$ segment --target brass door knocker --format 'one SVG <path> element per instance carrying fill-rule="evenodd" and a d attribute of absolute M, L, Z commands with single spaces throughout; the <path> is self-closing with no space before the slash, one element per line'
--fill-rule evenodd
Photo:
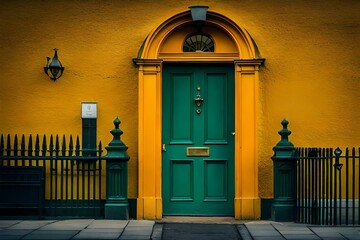
<path fill-rule="evenodd" d="M 201 107 L 202 101 L 203 103 L 203 98 L 201 98 L 200 93 L 200 88 L 198 85 L 197 89 L 198 93 L 197 91 L 197 95 L 195 99 L 194 100 L 197 107 Z"/>

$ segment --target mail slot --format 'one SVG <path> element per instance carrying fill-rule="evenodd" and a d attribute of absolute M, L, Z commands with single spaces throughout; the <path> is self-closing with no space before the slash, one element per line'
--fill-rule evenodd
<path fill-rule="evenodd" d="M 186 150 L 186 156 L 191 157 L 206 157 L 210 156 L 210 148 L 208 147 L 187 147 Z"/>

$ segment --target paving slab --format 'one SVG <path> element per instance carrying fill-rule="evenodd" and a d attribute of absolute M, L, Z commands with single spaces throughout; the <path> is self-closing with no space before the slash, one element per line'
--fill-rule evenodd
<path fill-rule="evenodd" d="M 342 235 L 346 238 L 350 240 L 359 240 L 360 238 L 360 232 L 350 232 L 346 233 L 339 233 Z"/>
<path fill-rule="evenodd" d="M 282 235 L 314 235 L 314 232 L 313 232 L 307 228 L 306 229 L 292 230 L 281 230 L 278 232 Z"/>
<path fill-rule="evenodd" d="M 0 229 L 7 228 L 13 225 L 17 224 L 21 222 L 21 220 L 0 220 Z"/>
<path fill-rule="evenodd" d="M 56 221 L 40 228 L 39 230 L 81 230 L 85 228 L 89 225 L 95 220 L 92 219 L 76 219 L 72 220 L 66 220 Z"/>
<path fill-rule="evenodd" d="M 124 231 L 123 235 L 137 235 L 151 234 L 152 230 L 153 230 L 153 226 L 127 226 Z"/>
<path fill-rule="evenodd" d="M 310 226 L 309 229 L 310 229 L 321 238 L 326 239 L 337 239 L 335 238 L 342 239 L 355 239 L 359 240 L 360 238 L 360 227 L 358 226 L 350 227 L 346 226 L 342 227 L 330 227 L 326 226 L 324 227 L 314 226 Z"/>
<path fill-rule="evenodd" d="M 129 221 L 125 220 L 94 220 L 94 221 L 90 223 L 91 224 L 87 226 L 87 229 L 107 229 L 105 228 L 113 229 L 117 228 L 119 229 L 123 229 L 128 225 Z"/>
<path fill-rule="evenodd" d="M 152 234 L 155 223 L 154 221 L 142 220 L 130 220 L 123 232 L 120 238 L 120 240 L 137 240 L 150 239 Z"/>
<path fill-rule="evenodd" d="M 149 226 L 153 227 L 154 223 L 155 225 L 154 221 L 146 220 L 130 220 L 128 224 L 128 226 Z"/>
<path fill-rule="evenodd" d="M 308 234 L 304 235 L 300 234 L 293 235 L 289 234 L 290 235 L 283 235 L 284 238 L 288 240 L 318 240 L 322 239 L 317 236 L 313 234 Z"/>
<path fill-rule="evenodd" d="M 23 236 L 32 232 L 34 230 L 15 230 L 4 229 L 0 230 L 0 238 L 2 239 L 6 239 L 6 236 Z"/>
<path fill-rule="evenodd" d="M 122 236 L 118 239 L 121 240 L 149 240 L 152 239 L 148 236 Z"/>
<path fill-rule="evenodd" d="M 0 234 L 0 239 L 3 240 L 9 240 L 20 239 L 24 236 L 20 235 L 16 235 L 2 236 Z"/>
<path fill-rule="evenodd" d="M 256 240 L 284 240 L 286 239 L 281 236 L 280 237 L 268 236 L 261 236 L 259 237 L 254 237 L 251 239 Z"/>
<path fill-rule="evenodd" d="M 31 240 L 29 239 L 36 240 L 44 239 L 49 240 L 58 239 L 65 240 L 70 239 L 78 233 L 80 231 L 74 230 L 36 230 L 27 235 L 23 238 L 21 239 L 26 239 Z"/>
<path fill-rule="evenodd" d="M 85 229 L 81 231 L 71 239 L 114 239 L 118 239 L 121 234 L 123 230 L 122 228 L 116 229 L 107 228 L 103 229 L 95 228 L 97 229 L 92 228 L 94 229 Z"/>
<path fill-rule="evenodd" d="M 257 239 L 261 239 L 265 237 L 276 239 L 276 238 L 281 239 L 283 239 L 281 235 L 277 229 L 272 226 L 270 222 L 265 223 L 251 222 L 250 223 L 246 223 L 245 225 L 249 232 L 252 237 Z"/>
<path fill-rule="evenodd" d="M 257 230 L 259 229 L 273 231 L 277 231 L 274 228 L 271 224 L 257 224 L 250 222 L 251 223 L 247 223 L 244 225 L 248 228 L 246 229 L 253 230 Z"/>
<path fill-rule="evenodd" d="M 309 229 L 307 225 L 303 224 L 299 224 L 285 223 L 272 222 L 268 225 L 274 226 L 273 227 L 279 231 L 283 231 L 281 230 L 288 231 L 294 231 L 305 230 L 309 231 Z"/>
<path fill-rule="evenodd" d="M 253 239 L 250 234 L 248 230 L 245 225 L 241 224 L 240 224 L 236 226 L 240 235 L 242 239 L 243 240 L 251 240 Z"/>
<path fill-rule="evenodd" d="M 35 221 L 31 220 L 24 220 L 26 221 L 22 221 L 7 228 L 10 229 L 37 229 L 47 225 L 56 221 L 52 220 L 39 220 Z"/>

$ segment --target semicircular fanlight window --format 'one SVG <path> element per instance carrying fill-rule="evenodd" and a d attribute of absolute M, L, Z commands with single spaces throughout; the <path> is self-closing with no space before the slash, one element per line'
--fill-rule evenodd
<path fill-rule="evenodd" d="M 201 34 L 196 34 L 188 37 L 185 41 L 183 47 L 183 52 L 214 52 L 214 43 L 211 38 L 205 35 Z"/>

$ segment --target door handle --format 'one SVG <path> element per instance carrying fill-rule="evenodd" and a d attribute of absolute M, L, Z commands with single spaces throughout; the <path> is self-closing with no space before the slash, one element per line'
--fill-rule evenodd
<path fill-rule="evenodd" d="M 162 151 L 165 152 L 166 152 L 166 144 L 162 144 Z"/>

